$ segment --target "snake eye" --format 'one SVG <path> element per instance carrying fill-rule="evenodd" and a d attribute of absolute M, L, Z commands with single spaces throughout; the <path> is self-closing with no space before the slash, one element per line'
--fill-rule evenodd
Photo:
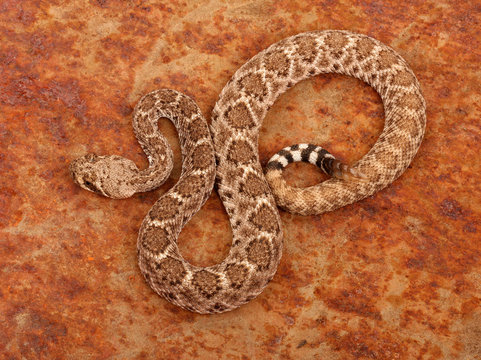
<path fill-rule="evenodd" d="M 94 184 L 91 182 L 87 180 L 84 180 L 83 185 L 84 183 L 84 186 L 88 188 L 90 190 L 94 192 L 98 192 L 98 191 Z"/>

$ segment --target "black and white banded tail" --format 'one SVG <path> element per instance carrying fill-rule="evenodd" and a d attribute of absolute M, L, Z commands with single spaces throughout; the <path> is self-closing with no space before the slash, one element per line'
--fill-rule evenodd
<path fill-rule="evenodd" d="M 338 160 L 326 150 L 319 146 L 311 144 L 297 144 L 282 149 L 269 160 L 266 167 L 267 172 L 275 170 L 281 171 L 289 164 L 295 162 L 307 162 L 316 166 L 328 175 L 337 178 L 348 179 L 352 178 L 361 179 L 366 178 L 363 174 Z"/>

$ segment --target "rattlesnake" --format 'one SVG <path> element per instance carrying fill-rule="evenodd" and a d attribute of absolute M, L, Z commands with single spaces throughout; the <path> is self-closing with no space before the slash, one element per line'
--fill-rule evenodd
<path fill-rule="evenodd" d="M 257 296 L 275 274 L 282 252 L 282 230 L 276 203 L 291 212 L 301 214 L 319 214 L 362 199 L 387 186 L 407 168 L 421 143 L 425 127 L 425 103 L 416 77 L 403 59 L 392 49 L 369 37 L 344 31 L 317 31 L 304 33 L 284 39 L 256 55 L 238 70 L 223 89 L 213 111 L 210 129 L 195 102 L 188 97 L 173 90 L 157 90 L 143 97 L 135 107 L 133 124 L 136 136 L 149 160 L 149 167 L 141 172 L 132 161 L 116 156 L 87 155 L 72 162 L 70 169 L 75 182 L 84 188 L 114 198 L 125 198 L 136 192 L 152 190 L 164 182 L 172 168 L 172 153 L 165 139 L 157 129 L 157 121 L 163 117 L 169 118 L 178 129 L 183 159 L 182 173 L 178 182 L 156 202 L 143 221 L 137 242 L 140 269 L 149 285 L 159 294 L 182 308 L 201 313 L 218 313 L 234 309 Z M 282 150 L 269 161 L 265 178 L 259 160 L 257 147 L 259 129 L 266 113 L 277 97 L 299 81 L 322 73 L 338 73 L 353 76 L 371 85 L 381 96 L 385 111 L 385 126 L 379 138 L 367 155 L 351 167 L 342 164 L 321 148 L 308 144 L 299 144 Z M 181 229 L 200 208 L 212 192 L 215 177 L 220 197 L 229 216 L 233 235 L 232 247 L 227 257 L 219 264 L 203 268 L 191 265 L 182 258 L 176 242 Z M 311 161 L 335 177 L 317 185 L 302 189 L 288 187 L 281 175 L 282 167 L 293 161 Z"/>

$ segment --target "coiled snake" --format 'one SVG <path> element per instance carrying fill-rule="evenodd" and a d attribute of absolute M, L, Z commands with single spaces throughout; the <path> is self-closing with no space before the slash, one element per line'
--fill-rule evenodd
<path fill-rule="evenodd" d="M 195 101 L 174 90 L 158 90 L 144 96 L 134 110 L 133 123 L 134 131 L 149 161 L 149 168 L 141 170 L 130 160 L 117 156 L 100 156 L 89 154 L 72 162 L 70 169 L 75 182 L 83 188 L 114 198 L 125 198 L 135 193 L 154 189 L 164 182 L 172 170 L 172 151 L 156 125 L 159 118 L 168 117 L 178 130 L 183 159 L 182 173 L 178 182 L 155 203 L 141 225 L 137 243 L 140 269 L 153 290 L 184 309 L 201 313 L 218 313 L 234 309 L 256 297 L 274 276 L 282 253 L 282 235 L 280 219 L 276 204 L 290 212 L 307 215 L 330 211 L 364 198 L 385 187 L 403 173 L 418 150 L 425 130 L 425 104 L 417 79 L 405 61 L 392 49 L 369 37 L 344 31 L 315 31 L 292 36 L 273 45 L 256 55 L 239 69 L 223 89 L 213 111 L 210 130 Z M 353 76 L 366 82 L 381 95 L 385 112 L 385 125 L 381 135 L 370 151 L 352 167 L 342 164 L 321 148 L 308 144 L 299 144 L 282 150 L 268 162 L 265 177 L 259 161 L 257 146 L 259 129 L 266 113 L 277 97 L 299 81 L 323 73 L 339 73 Z M 215 178 L 220 197 L 229 216 L 233 234 L 232 248 L 222 263 L 205 268 L 194 266 L 185 261 L 179 251 L 176 240 L 183 227 L 204 203 L 211 193 Z M 317 185 L 303 189 L 289 187 L 281 176 L 282 168 L 292 161 L 310 161 L 334 177 Z"/>

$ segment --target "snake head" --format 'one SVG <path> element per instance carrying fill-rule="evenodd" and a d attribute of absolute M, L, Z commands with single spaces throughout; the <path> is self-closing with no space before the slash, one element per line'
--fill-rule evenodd
<path fill-rule="evenodd" d="M 129 197 L 135 193 L 134 187 L 132 183 L 132 179 L 138 171 L 137 166 L 130 160 L 115 155 L 107 156 L 101 156 L 93 154 L 88 154 L 73 161 L 69 167 L 71 175 L 75 183 L 84 189 L 98 194 L 117 199 Z"/>

